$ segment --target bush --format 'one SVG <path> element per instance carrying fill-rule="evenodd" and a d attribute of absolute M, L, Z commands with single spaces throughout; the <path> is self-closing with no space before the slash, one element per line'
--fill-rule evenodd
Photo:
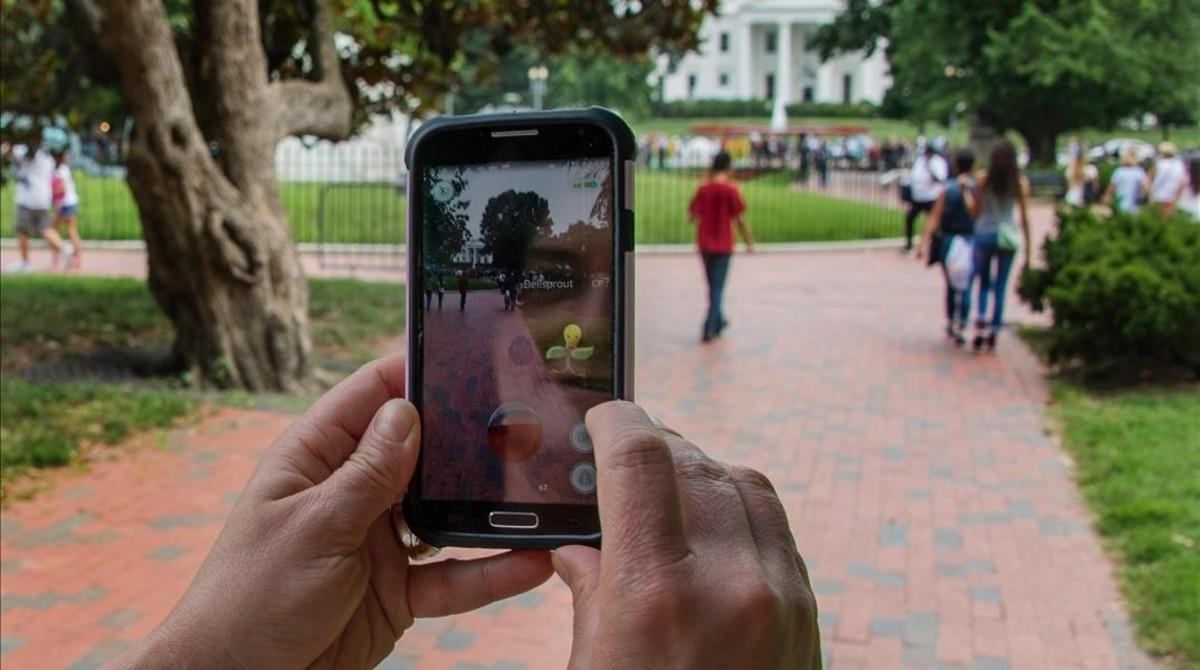
<path fill-rule="evenodd" d="M 808 116 L 819 117 L 846 118 L 876 118 L 881 115 L 879 106 L 869 102 L 864 101 L 856 103 L 830 103 L 810 102 L 790 104 L 786 108 L 789 117 L 804 117 Z"/>
<path fill-rule="evenodd" d="M 721 99 L 700 99 L 675 101 L 663 103 L 657 107 L 655 116 L 663 118 L 764 117 L 769 117 L 772 111 L 772 101 L 761 99 L 737 99 L 733 100 Z M 880 116 L 880 107 L 869 102 L 849 103 L 831 103 L 805 102 L 787 105 L 787 113 L 791 117 L 875 118 Z"/>
<path fill-rule="evenodd" d="M 1104 376 L 1165 369 L 1182 369 L 1200 376 L 1200 227 L 1181 216 L 1165 218 L 1159 210 L 1149 209 L 1133 216 L 1119 214 L 1107 219 L 1084 209 L 1060 209 L 1057 235 L 1048 236 L 1043 246 L 1047 267 L 1024 272 L 1019 287 L 1021 297 L 1039 311 L 1048 306 L 1053 310 L 1053 325 L 1046 338 L 1051 361 L 1082 363 L 1088 372 Z"/>
<path fill-rule="evenodd" d="M 658 106 L 655 116 L 665 118 L 701 118 L 724 117 L 765 117 L 771 114 L 771 103 L 766 100 L 758 99 L 744 100 L 700 99 L 698 100 L 682 100 L 663 103 Z"/>

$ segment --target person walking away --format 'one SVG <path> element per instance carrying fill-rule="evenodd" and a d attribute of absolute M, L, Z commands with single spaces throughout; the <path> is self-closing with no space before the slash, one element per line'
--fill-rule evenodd
<path fill-rule="evenodd" d="M 797 153 L 799 157 L 799 168 L 797 181 L 800 186 L 807 186 L 808 180 L 810 175 L 812 152 L 809 145 L 807 133 L 801 133 L 797 143 Z"/>
<path fill-rule="evenodd" d="M 445 294 L 445 285 L 444 278 L 439 274 L 436 279 L 435 289 L 437 294 L 437 301 L 439 312 L 442 308 Z"/>
<path fill-rule="evenodd" d="M 1152 205 L 1161 206 L 1167 215 L 1172 212 L 1183 193 L 1188 181 L 1188 174 L 1183 162 L 1179 157 L 1177 148 L 1172 142 L 1163 142 L 1158 146 L 1159 156 L 1149 176 L 1149 200 Z"/>
<path fill-rule="evenodd" d="M 1200 155 L 1192 157 L 1188 165 L 1188 179 L 1185 185 L 1184 190 L 1177 202 L 1178 210 L 1188 215 L 1195 223 L 1200 223 Z"/>
<path fill-rule="evenodd" d="M 52 257 L 51 267 L 57 267 L 60 253 L 63 249 L 63 242 L 53 225 L 51 210 L 53 199 L 52 183 L 56 161 L 36 142 L 31 142 L 17 159 L 14 201 L 18 209 L 14 225 L 18 238 L 20 261 L 11 267 L 11 272 L 26 273 L 32 269 L 30 258 L 30 238 L 35 236 L 45 239 L 51 249 Z"/>
<path fill-rule="evenodd" d="M 964 345 L 970 310 L 970 281 L 963 287 L 956 288 L 948 266 L 950 250 L 956 237 L 961 240 L 960 244 L 974 241 L 974 219 L 971 213 L 975 207 L 973 170 L 975 161 L 974 154 L 968 150 L 962 150 L 955 157 L 955 179 L 950 181 L 937 199 L 929 216 L 929 223 L 924 232 L 916 254 L 920 259 L 922 250 L 939 257 L 946 283 L 945 306 L 947 323 L 946 333 L 959 347 Z M 940 245 L 936 250 L 932 245 Z"/>
<path fill-rule="evenodd" d="M 1085 148 L 1078 144 L 1072 144 L 1071 160 L 1066 170 L 1067 191 L 1064 197 L 1066 204 L 1075 207 L 1084 207 L 1094 202 L 1097 198 L 1099 190 L 1099 169 L 1088 161 Z"/>
<path fill-rule="evenodd" d="M 997 336 L 1002 327 L 1008 280 L 1016 253 L 1022 246 L 1023 237 L 1024 267 L 1029 267 L 1031 258 L 1031 237 L 1027 203 L 1029 195 L 1029 184 L 1018 168 L 1016 149 L 1012 142 L 1006 139 L 996 144 L 991 153 L 988 169 L 978 184 L 973 210 L 975 221 L 975 271 L 979 284 L 977 320 L 973 348 L 978 352 L 985 344 L 989 352 L 995 350 Z M 1017 229 L 1013 214 L 1019 208 L 1021 222 L 1021 233 Z M 993 301 L 990 323 L 987 318 L 990 297 Z M 992 275 L 993 262 L 997 268 Z"/>
<path fill-rule="evenodd" d="M 1140 208 L 1140 203 L 1146 188 L 1147 176 L 1142 167 L 1138 164 L 1135 149 L 1130 147 L 1121 158 L 1120 165 L 1113 173 L 1104 199 L 1106 203 L 1115 203 L 1114 210 L 1126 213 L 1136 213 Z"/>
<path fill-rule="evenodd" d="M 702 330 L 702 341 L 707 342 L 718 336 L 728 325 L 722 311 L 723 292 L 734 247 L 734 226 L 742 237 L 748 251 L 753 251 L 754 242 L 748 226 L 743 216 L 745 204 L 740 191 L 732 180 L 730 155 L 722 150 L 714 157 L 709 178 L 697 189 L 689 206 L 689 217 L 698 226 L 697 239 L 709 290 L 709 303 L 707 315 Z"/>
<path fill-rule="evenodd" d="M 462 270 L 457 270 L 457 288 L 460 295 L 460 312 L 465 310 L 466 299 L 469 285 L 468 278 Z"/>
<path fill-rule="evenodd" d="M 820 187 L 823 189 L 827 187 L 828 177 L 829 150 L 826 142 L 822 139 L 818 144 L 814 156 L 814 161 L 818 174 Z"/>
<path fill-rule="evenodd" d="M 69 243 L 64 245 L 64 269 L 78 269 L 81 264 L 82 244 L 78 230 L 77 219 L 79 199 L 77 190 L 69 164 L 68 154 L 64 149 L 53 154 L 56 164 L 52 184 L 52 191 L 55 214 L 55 228 L 60 234 L 64 225 Z"/>
<path fill-rule="evenodd" d="M 948 177 L 948 166 L 945 159 L 937 153 L 933 145 L 924 143 L 919 149 L 920 153 L 914 161 L 910 171 L 911 201 L 905 217 L 905 232 L 906 242 L 901 253 L 911 253 L 913 249 L 914 228 L 917 217 L 922 214 L 928 215 L 937 200 Z"/>
<path fill-rule="evenodd" d="M 432 303 L 435 287 L 434 282 L 426 283 L 424 288 L 425 310 L 430 312 L 432 308 Z"/>

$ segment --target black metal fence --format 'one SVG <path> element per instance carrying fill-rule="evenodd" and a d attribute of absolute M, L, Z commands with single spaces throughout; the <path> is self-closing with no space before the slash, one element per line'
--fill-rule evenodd
<path fill-rule="evenodd" d="M 276 161 L 280 195 L 297 243 L 319 253 L 325 265 L 386 266 L 393 265 L 405 241 L 406 183 L 401 150 L 397 145 L 321 144 L 310 148 L 290 139 L 281 145 Z M 803 242 L 856 240 L 898 237 L 904 227 L 899 185 L 904 171 L 864 152 L 860 157 L 831 153 L 822 161 L 795 153 L 746 151 L 741 140 L 724 143 L 734 156 L 735 174 L 747 204 L 747 218 L 759 242 Z M 688 206 L 695 189 L 705 178 L 711 156 L 720 146 L 717 140 L 697 137 L 680 140 L 670 153 L 644 146 L 636 180 L 637 242 L 642 245 L 691 243 L 695 231 L 688 217 Z M 79 218 L 81 233 L 85 240 L 138 240 L 142 236 L 136 207 L 119 167 L 75 166 L 75 176 L 80 199 Z M 0 208 L 12 212 L 12 181 L 0 190 Z M 12 236 L 12 229 L 6 225 L 1 235 Z"/>

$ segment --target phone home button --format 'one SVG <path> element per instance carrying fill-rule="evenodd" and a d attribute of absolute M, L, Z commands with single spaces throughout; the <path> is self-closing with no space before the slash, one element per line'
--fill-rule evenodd
<path fill-rule="evenodd" d="M 524 512 L 506 512 L 494 511 L 489 513 L 488 520 L 489 525 L 495 528 L 514 529 L 534 529 L 538 527 L 540 521 L 538 515 L 534 513 Z"/>

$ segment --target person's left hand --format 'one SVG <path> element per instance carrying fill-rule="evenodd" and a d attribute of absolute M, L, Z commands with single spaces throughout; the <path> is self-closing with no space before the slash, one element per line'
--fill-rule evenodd
<path fill-rule="evenodd" d="M 403 357 L 393 356 L 368 364 L 327 393 L 283 433 L 267 451 L 186 594 L 165 621 L 147 640 L 116 663 L 114 667 L 310 667 L 366 668 L 381 663 L 416 617 L 435 617 L 471 610 L 538 586 L 553 573 L 548 552 L 509 552 L 478 559 L 410 565 L 389 518 L 413 474 L 420 442 L 420 424 L 415 408 L 402 397 L 405 377 Z"/>

